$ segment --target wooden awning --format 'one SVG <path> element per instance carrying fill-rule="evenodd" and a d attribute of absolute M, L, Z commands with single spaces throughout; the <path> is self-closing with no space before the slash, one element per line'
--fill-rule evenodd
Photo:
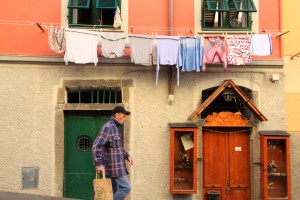
<path fill-rule="evenodd" d="M 247 106 L 254 115 L 258 117 L 259 120 L 263 121 L 267 121 L 267 119 L 255 106 L 250 100 L 239 88 L 232 80 L 225 80 L 223 84 L 216 89 L 202 104 L 198 106 L 196 110 L 187 118 L 190 120 L 195 120 L 198 115 L 202 113 L 204 109 L 208 107 L 214 99 L 215 99 L 220 95 L 221 95 L 223 91 L 227 88 L 229 88 L 238 96 L 242 99 L 243 99 Z"/>

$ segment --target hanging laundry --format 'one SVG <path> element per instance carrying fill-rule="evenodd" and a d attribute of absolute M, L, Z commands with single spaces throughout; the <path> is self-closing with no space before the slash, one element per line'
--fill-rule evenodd
<path fill-rule="evenodd" d="M 204 38 L 203 57 L 203 63 L 202 70 L 205 71 L 206 69 L 206 64 L 211 64 L 222 63 L 225 71 L 227 68 L 227 53 L 226 44 L 224 36 L 205 36 Z"/>
<path fill-rule="evenodd" d="M 114 20 L 113 27 L 116 28 L 120 28 L 121 27 L 122 21 L 120 13 L 121 13 L 118 5 L 117 8 L 115 12 Z"/>
<path fill-rule="evenodd" d="M 227 44 L 228 54 L 227 58 L 228 64 L 239 65 L 245 65 L 251 62 L 250 47 L 250 36 L 246 35 L 238 35 L 234 36 L 225 36 Z"/>
<path fill-rule="evenodd" d="M 183 72 L 187 71 L 188 72 L 193 71 L 200 72 L 200 67 L 202 64 L 202 52 L 201 39 L 198 35 L 194 37 L 182 37 L 180 38 L 181 48 L 182 66 L 182 70 Z"/>
<path fill-rule="evenodd" d="M 272 55 L 272 41 L 271 34 L 253 34 L 251 38 L 251 55 L 261 56 L 265 56 Z"/>
<path fill-rule="evenodd" d="M 130 44 L 131 56 L 131 62 L 136 63 L 134 64 L 148 65 L 152 65 L 152 52 L 153 40 L 151 36 L 141 35 L 128 35 Z"/>
<path fill-rule="evenodd" d="M 122 57 L 125 55 L 125 41 L 127 37 L 126 34 L 122 33 L 108 32 L 103 32 L 100 34 L 101 38 L 101 42 L 102 46 L 101 48 L 102 56 L 109 58 L 113 58 Z"/>
<path fill-rule="evenodd" d="M 50 49 L 51 50 L 57 53 L 60 53 L 64 52 L 66 47 L 65 46 L 64 29 L 56 30 L 58 29 L 54 26 L 50 26 L 48 30 L 48 42 Z"/>
<path fill-rule="evenodd" d="M 98 59 L 97 51 L 98 37 L 98 33 L 93 31 L 82 31 L 76 30 L 76 32 L 68 29 L 66 29 L 66 50 L 64 58 L 66 65 L 68 65 L 68 62 L 73 62 L 79 64 L 94 63 L 95 67 L 97 65 Z"/>
<path fill-rule="evenodd" d="M 156 78 L 156 85 L 158 85 L 158 78 L 160 67 L 160 65 L 176 65 L 177 71 L 177 85 L 179 85 L 179 66 L 181 65 L 180 48 L 180 37 L 172 36 L 156 36 L 157 46 L 157 59 Z"/>

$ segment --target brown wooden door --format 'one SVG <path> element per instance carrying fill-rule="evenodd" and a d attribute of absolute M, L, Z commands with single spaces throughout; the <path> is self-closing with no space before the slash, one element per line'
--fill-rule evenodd
<path fill-rule="evenodd" d="M 203 188 L 204 200 L 209 199 L 207 194 L 219 194 L 222 200 L 250 200 L 250 173 L 249 140 L 249 131 L 244 131 L 240 129 L 217 129 L 216 128 L 209 130 L 207 129 L 203 130 Z"/>

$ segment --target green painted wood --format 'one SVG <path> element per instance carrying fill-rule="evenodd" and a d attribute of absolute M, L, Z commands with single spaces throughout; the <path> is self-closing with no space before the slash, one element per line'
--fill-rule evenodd
<path fill-rule="evenodd" d="M 88 111 L 72 111 L 65 113 L 65 121 L 64 150 L 64 197 L 71 198 L 75 198 L 85 200 L 93 200 L 93 189 L 92 182 L 95 176 L 95 169 L 93 163 L 91 150 L 91 146 L 102 126 L 110 117 L 110 112 Z"/>

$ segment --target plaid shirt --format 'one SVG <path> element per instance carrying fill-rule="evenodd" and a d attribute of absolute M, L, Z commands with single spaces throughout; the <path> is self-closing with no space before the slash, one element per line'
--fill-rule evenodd
<path fill-rule="evenodd" d="M 120 124 L 112 117 L 108 122 L 104 124 L 101 131 L 96 138 L 93 144 L 92 149 L 92 153 L 94 164 L 96 168 L 100 166 L 105 166 L 106 175 L 107 173 L 111 177 L 120 177 L 128 174 L 125 163 L 125 159 L 128 160 L 129 154 L 124 150 L 123 145 L 120 128 L 121 124 Z"/>

